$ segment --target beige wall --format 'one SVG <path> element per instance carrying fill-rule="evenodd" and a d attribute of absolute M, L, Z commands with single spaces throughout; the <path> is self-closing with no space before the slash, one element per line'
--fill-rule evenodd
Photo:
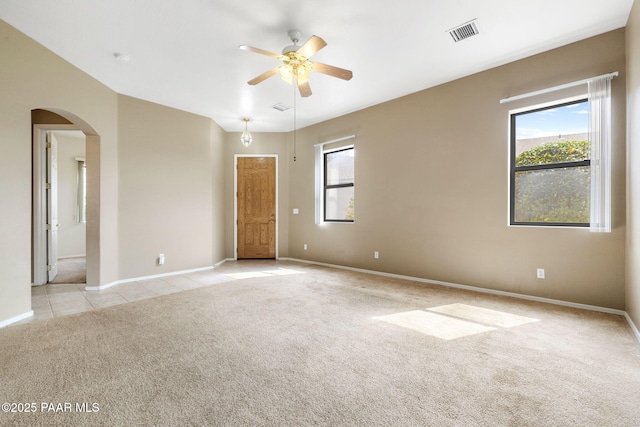
<path fill-rule="evenodd" d="M 298 163 L 290 169 L 290 206 L 300 208 L 300 215 L 291 217 L 289 255 L 293 257 L 550 298 L 619 309 L 624 309 L 625 173 L 625 93 L 624 30 L 618 30 L 604 35 L 500 67 L 303 129 L 298 134 Z M 619 70 L 620 76 L 613 81 L 614 119 L 613 233 L 596 234 L 584 229 L 508 227 L 508 110 L 518 105 L 499 105 L 501 98 Z M 355 223 L 314 225 L 314 144 L 356 133 L 356 174 Z M 545 268 L 547 279 L 536 279 L 536 268 Z M 380 251 L 380 259 L 374 259 L 373 251 Z M 543 100 L 528 101 L 535 104 Z"/>
<path fill-rule="evenodd" d="M 226 224 L 225 221 L 225 199 L 226 195 L 225 180 L 225 176 L 226 170 L 225 166 L 226 156 L 225 146 L 226 138 L 226 132 L 211 119 L 210 134 L 211 150 L 212 188 L 212 215 L 213 219 L 212 224 L 212 257 L 213 263 L 221 262 L 227 258 L 225 247 Z"/>
<path fill-rule="evenodd" d="M 214 263 L 211 242 L 213 230 L 213 179 L 211 135 L 211 127 L 216 126 L 210 119 L 119 94 L 119 190 L 120 200 L 119 223 L 119 264 L 120 278 L 125 279 L 210 266 Z M 165 257 L 165 265 L 158 265 L 157 259 L 161 252 Z"/>
<path fill-rule="evenodd" d="M 234 258 L 234 208 L 236 201 L 234 190 L 234 155 L 249 155 L 265 154 L 278 156 L 278 169 L 277 173 L 278 183 L 278 257 L 287 257 L 289 252 L 289 169 L 293 163 L 293 159 L 289 152 L 288 135 L 281 133 L 252 133 L 253 141 L 249 147 L 245 148 L 240 141 L 241 133 L 227 133 L 225 143 L 225 228 L 225 252 L 227 258 Z"/>
<path fill-rule="evenodd" d="M 0 20 L 0 118 L 0 196 L 3 221 L 0 225 L 0 324 L 31 311 L 31 124 L 72 123 L 85 133 L 89 188 L 87 236 L 88 284 L 94 286 L 109 284 L 127 278 L 209 266 L 225 258 L 224 226 L 225 180 L 225 132 L 210 119 L 156 105 L 117 94 Z M 165 253 L 167 262 L 164 267 L 157 267 L 154 260 L 161 251 Z"/>
<path fill-rule="evenodd" d="M 626 310 L 636 326 L 640 328 L 640 4 L 636 2 L 633 6 L 626 30 L 627 72 L 627 91 L 628 115 L 627 128 L 628 132 L 627 141 L 627 238 L 626 277 L 627 281 L 626 292 Z"/>
<path fill-rule="evenodd" d="M 116 149 L 117 127 L 116 107 L 117 98 L 115 93 L 0 20 L 0 115 L 2 122 L 0 129 L 0 197 L 3 220 L 0 224 L 0 322 L 13 318 L 29 311 L 31 304 L 31 110 L 39 108 L 54 110 L 74 122 L 79 122 L 86 130 L 93 129 L 100 137 L 100 143 L 96 148 L 102 163 L 100 180 L 103 186 L 99 202 L 103 219 L 100 224 L 100 279 L 106 283 L 117 279 L 117 178 Z M 65 116 L 66 112 L 71 112 L 76 116 Z"/>
<path fill-rule="evenodd" d="M 278 154 L 279 202 L 279 256 L 314 260 L 620 309 L 625 308 L 625 94 L 629 93 L 629 118 L 640 109 L 638 90 L 638 10 L 635 6 L 628 31 L 629 89 L 625 88 L 625 31 L 619 30 L 312 126 L 298 131 L 297 162 L 292 162 L 291 133 L 257 133 L 249 150 L 241 146 L 238 133 L 226 133 L 212 120 L 117 94 L 0 20 L 0 196 L 3 221 L 0 225 L 0 322 L 30 311 L 31 215 L 31 109 L 53 110 L 77 125 L 87 133 L 87 156 L 95 200 L 89 213 L 96 218 L 96 229 L 87 233 L 97 244 L 86 251 L 97 258 L 94 284 L 107 284 L 122 279 L 206 266 L 233 256 L 233 154 Z M 594 234 L 582 229 L 507 227 L 508 108 L 497 103 L 500 98 L 613 71 L 621 72 L 614 82 L 614 231 L 609 234 Z M 313 144 L 354 133 L 356 137 L 356 223 L 314 225 Z M 626 308 L 638 324 L 640 313 L 640 261 L 633 249 L 640 241 L 636 228 L 640 182 L 630 166 L 627 181 L 630 202 L 627 259 Z M 638 163 L 640 129 L 629 119 L 629 165 Z M 162 267 L 156 266 L 156 256 L 163 251 L 168 262 Z M 546 268 L 546 280 L 535 279 L 535 268 Z M 291 208 L 300 208 L 300 215 L 290 215 Z M 380 251 L 380 259 L 373 260 L 373 251 Z"/>

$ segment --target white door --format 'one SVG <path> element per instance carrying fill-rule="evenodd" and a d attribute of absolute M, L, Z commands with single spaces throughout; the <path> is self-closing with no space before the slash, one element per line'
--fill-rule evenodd
<path fill-rule="evenodd" d="M 47 182 L 46 186 L 47 206 L 47 247 L 48 281 L 52 281 L 56 277 L 57 273 L 58 225 L 57 188 L 57 180 L 58 176 L 57 165 L 57 142 L 51 132 L 47 132 L 47 166 Z"/>

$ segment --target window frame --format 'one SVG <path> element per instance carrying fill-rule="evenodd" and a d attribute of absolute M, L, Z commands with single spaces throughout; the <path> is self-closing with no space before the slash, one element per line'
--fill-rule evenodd
<path fill-rule="evenodd" d="M 323 222 L 348 223 L 354 223 L 356 218 L 350 220 L 348 219 L 327 219 L 327 191 L 333 189 L 353 187 L 355 192 L 355 145 L 350 145 L 322 151 L 323 173 L 323 199 L 322 218 Z M 354 177 L 352 182 L 348 183 L 327 185 L 327 155 L 349 150 L 353 150 L 354 168 Z"/>
<path fill-rule="evenodd" d="M 509 112 L 509 121 L 510 125 L 509 130 L 510 145 L 509 178 L 509 226 L 560 227 L 590 228 L 590 222 L 547 222 L 515 221 L 515 189 L 516 174 L 520 172 L 581 167 L 591 167 L 591 159 L 587 160 L 536 165 L 522 166 L 516 167 L 516 118 L 521 115 L 577 104 L 590 101 L 588 96 L 585 95 L 568 99 L 560 100 L 528 108 L 524 108 Z"/>

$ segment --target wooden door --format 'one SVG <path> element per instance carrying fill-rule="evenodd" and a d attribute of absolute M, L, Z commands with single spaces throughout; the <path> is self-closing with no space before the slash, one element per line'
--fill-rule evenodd
<path fill-rule="evenodd" d="M 237 226 L 238 232 L 237 240 L 238 244 L 238 259 L 257 258 L 275 258 L 276 224 L 275 175 L 275 157 L 239 157 L 237 165 L 237 183 L 238 187 L 237 202 L 238 222 Z"/>

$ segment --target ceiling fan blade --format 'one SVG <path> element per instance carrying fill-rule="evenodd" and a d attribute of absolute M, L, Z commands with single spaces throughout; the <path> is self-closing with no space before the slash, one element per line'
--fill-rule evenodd
<path fill-rule="evenodd" d="M 352 71 L 333 66 L 328 65 L 320 63 L 314 62 L 313 65 L 313 70 L 318 72 L 345 80 L 350 80 L 353 76 Z"/>
<path fill-rule="evenodd" d="M 249 85 L 255 85 L 278 73 L 279 67 L 280 66 L 278 66 L 260 75 L 249 81 L 248 82 Z"/>
<path fill-rule="evenodd" d="M 302 97 L 307 97 L 311 95 L 312 93 L 308 81 L 302 82 L 296 79 L 299 92 Z"/>
<path fill-rule="evenodd" d="M 327 43 L 321 38 L 314 35 L 306 41 L 297 51 L 296 53 L 306 58 L 310 58 L 314 54 L 327 45 Z"/>
<path fill-rule="evenodd" d="M 283 56 L 272 52 L 257 48 L 245 45 L 240 45 L 239 49 L 251 52 L 257 53 L 275 58 L 275 59 L 279 59 Z"/>

